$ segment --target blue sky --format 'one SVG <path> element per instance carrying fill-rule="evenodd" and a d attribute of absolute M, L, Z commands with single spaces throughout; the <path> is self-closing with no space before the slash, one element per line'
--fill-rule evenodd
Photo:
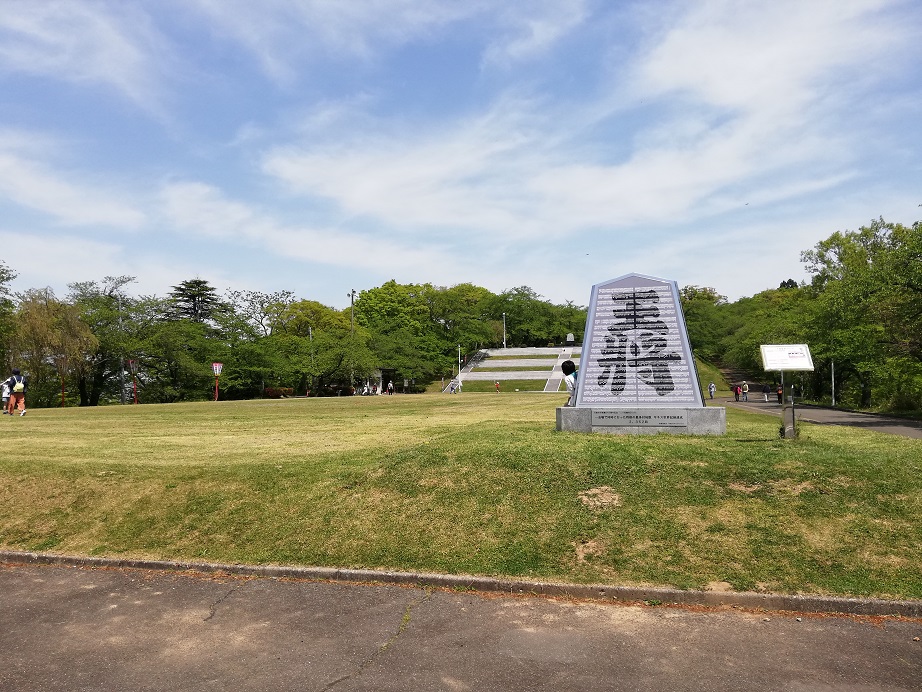
<path fill-rule="evenodd" d="M 918 0 L 644 0 L 534 0 L 515 3 L 473 0 L 0 0 L 0 256 L 18 275 L 14 290 L 48 286 L 64 297 L 68 283 L 125 274 L 136 276 L 131 293 L 164 295 L 182 279 L 203 278 L 219 289 L 285 290 L 341 309 L 349 291 L 375 287 L 388 280 L 446 286 L 469 281 L 496 292 L 525 284 L 552 301 L 587 304 L 592 284 L 633 272 L 714 288 L 732 300 L 805 277 L 799 254 L 837 230 L 855 229 L 877 217 L 909 224 L 922 218 L 922 10 Z"/>

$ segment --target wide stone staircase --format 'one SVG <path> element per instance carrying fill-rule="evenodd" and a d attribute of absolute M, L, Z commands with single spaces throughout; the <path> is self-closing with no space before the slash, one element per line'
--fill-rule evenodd
<path fill-rule="evenodd" d="M 563 376 L 560 366 L 566 359 L 574 360 L 578 368 L 581 351 L 581 346 L 566 346 L 562 347 L 508 348 L 482 349 L 460 373 L 459 378 L 462 382 L 475 380 L 486 381 L 502 381 L 516 380 L 543 381 L 543 387 L 537 386 L 534 391 L 550 392 L 555 393 L 559 391 Z"/>

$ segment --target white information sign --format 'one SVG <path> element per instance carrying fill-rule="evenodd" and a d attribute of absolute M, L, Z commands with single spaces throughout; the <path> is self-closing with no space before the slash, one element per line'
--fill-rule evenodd
<path fill-rule="evenodd" d="M 793 344 L 789 345 L 760 345 L 763 366 L 766 371 L 813 371 L 814 367 L 809 349 L 806 344 Z"/>

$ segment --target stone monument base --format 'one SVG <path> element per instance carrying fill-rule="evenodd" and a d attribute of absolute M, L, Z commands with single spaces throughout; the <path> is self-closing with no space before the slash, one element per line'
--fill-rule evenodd
<path fill-rule="evenodd" d="M 726 412 L 724 407 L 663 408 L 558 407 L 556 411 L 556 430 L 561 431 L 616 434 L 654 434 L 661 433 L 703 435 L 726 435 Z"/>

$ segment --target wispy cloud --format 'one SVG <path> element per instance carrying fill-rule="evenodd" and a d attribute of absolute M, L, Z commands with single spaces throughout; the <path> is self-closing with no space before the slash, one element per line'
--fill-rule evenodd
<path fill-rule="evenodd" d="M 63 173 L 60 166 L 54 166 L 36 155 L 49 153 L 50 140 L 39 138 L 32 139 L 25 132 L 14 138 L 9 132 L 0 132 L 0 195 L 15 204 L 43 213 L 60 224 L 70 226 L 104 225 L 113 228 L 130 230 L 140 228 L 146 217 L 141 209 L 118 198 L 111 185 L 93 185 L 87 182 L 85 172 Z"/>
<path fill-rule="evenodd" d="M 19 73 L 68 82 L 80 86 L 88 84 L 111 89 L 151 113 L 162 115 L 162 76 L 170 67 L 168 44 L 154 27 L 148 15 L 133 3 L 73 2 L 65 0 L 6 0 L 0 13 L 0 72 Z"/>
<path fill-rule="evenodd" d="M 209 278 L 240 277 L 269 288 L 287 270 L 290 286 L 314 276 L 320 300 L 330 277 L 361 287 L 393 277 L 409 281 L 476 281 L 497 290 L 524 282 L 552 297 L 581 299 L 585 279 L 636 271 L 656 275 L 682 268 L 690 282 L 720 284 L 693 274 L 700 265 L 758 261 L 787 242 L 791 258 L 851 217 L 853 226 L 889 210 L 918 210 L 922 13 L 914 0 L 720 0 L 606 3 L 595 0 L 537 0 L 525 3 L 441 0 L 164 0 L 157 2 L 0 0 L 0 90 L 0 203 L 15 213 L 0 219 L 0 232 L 15 242 L 27 217 L 31 233 L 70 245 L 81 237 L 109 240 L 98 252 L 116 263 L 130 256 L 124 229 L 160 278 L 200 267 Z M 560 247 L 588 248 L 563 267 Z M 654 234 L 662 243 L 655 253 L 643 242 Z M 748 289 L 743 272 L 726 277 Z M 728 239 L 716 248 L 713 233 Z"/>
<path fill-rule="evenodd" d="M 399 262 L 422 264 L 443 262 L 449 258 L 431 246 L 421 249 L 396 243 L 385 237 L 368 235 L 333 227 L 311 227 L 281 223 L 265 210 L 253 208 L 246 204 L 230 199 L 213 186 L 197 182 L 167 184 L 162 191 L 164 215 L 172 226 L 187 235 L 215 238 L 241 246 L 242 252 L 248 247 L 286 257 L 295 257 L 321 265 L 376 268 Z"/>
<path fill-rule="evenodd" d="M 713 215 L 748 204 L 765 204 L 835 186 L 848 178 L 850 132 L 826 128 L 829 111 L 838 107 L 833 94 L 858 66 L 884 56 L 886 49 L 877 39 L 894 29 L 886 16 L 876 17 L 880 2 L 820 3 L 753 3 L 720 0 L 680 16 L 672 28 L 620 72 L 620 81 L 594 102 L 554 103 L 545 98 L 497 100 L 486 114 L 428 128 L 377 122 L 374 136 L 337 131 L 329 133 L 334 145 L 294 144 L 275 147 L 264 157 L 264 170 L 303 195 L 334 201 L 347 216 L 375 218 L 397 233 L 415 228 L 451 234 L 459 225 L 494 238 L 557 237 L 602 227 L 613 229 Z M 621 123 L 648 115 L 619 161 L 606 161 L 606 132 L 617 133 Z M 645 102 L 679 93 L 687 107 L 652 111 Z"/>
<path fill-rule="evenodd" d="M 484 4 L 483 0 L 462 3 L 443 1 L 421 2 L 417 0 L 318 0 L 311 2 L 292 2 L 288 0 L 263 0 L 256 4 L 249 0 L 181 0 L 183 9 L 204 17 L 216 36 L 237 42 L 253 55 L 264 71 L 274 79 L 284 82 L 293 81 L 302 68 L 310 72 L 312 59 L 322 58 L 337 61 L 371 60 L 385 48 L 422 37 L 451 23 L 480 12 Z"/>
<path fill-rule="evenodd" d="M 499 13 L 498 20 L 499 25 L 498 34 L 489 44 L 484 54 L 484 64 L 506 67 L 521 61 L 546 55 L 557 43 L 560 39 L 568 35 L 588 17 L 589 13 L 586 0 L 546 0 L 542 2 L 530 2 L 525 12 L 521 5 L 510 5 Z"/>

